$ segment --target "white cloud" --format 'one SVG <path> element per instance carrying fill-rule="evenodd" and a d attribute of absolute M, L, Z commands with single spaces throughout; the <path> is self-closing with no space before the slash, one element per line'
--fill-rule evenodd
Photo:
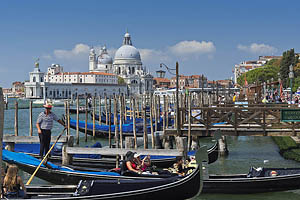
<path fill-rule="evenodd" d="M 141 58 L 143 62 L 154 61 L 152 60 L 157 60 L 161 62 L 163 62 L 169 60 L 169 57 L 166 52 L 160 51 L 161 50 L 147 49 L 138 49 L 141 55 Z"/>
<path fill-rule="evenodd" d="M 237 47 L 239 50 L 248 52 L 256 54 L 271 54 L 276 52 L 277 50 L 276 48 L 266 44 L 261 44 L 253 43 L 248 46 L 239 44 Z"/>
<path fill-rule="evenodd" d="M 88 45 L 80 43 L 81 44 L 76 44 L 74 48 L 71 50 L 54 50 L 54 56 L 61 59 L 65 59 L 74 58 L 76 56 L 87 55 L 89 53 L 90 47 Z"/>
<path fill-rule="evenodd" d="M 178 43 L 173 46 L 169 47 L 170 52 L 176 55 L 194 55 L 209 54 L 215 52 L 216 48 L 212 41 L 211 42 L 201 41 L 201 42 L 193 40 L 194 41 L 182 41 Z"/>

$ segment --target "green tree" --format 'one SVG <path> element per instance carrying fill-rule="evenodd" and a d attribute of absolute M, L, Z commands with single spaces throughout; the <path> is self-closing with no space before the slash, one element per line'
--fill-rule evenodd
<path fill-rule="evenodd" d="M 295 55 L 293 47 L 292 49 L 288 50 L 285 52 L 283 52 L 283 56 L 280 63 L 280 77 L 283 82 L 282 82 L 284 87 L 287 87 L 289 84 L 289 67 L 291 64 L 294 68 L 297 65 L 298 61 L 298 56 Z"/>

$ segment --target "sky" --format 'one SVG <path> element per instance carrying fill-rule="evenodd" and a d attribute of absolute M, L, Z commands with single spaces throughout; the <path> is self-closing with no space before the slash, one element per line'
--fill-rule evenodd
<path fill-rule="evenodd" d="M 35 61 L 39 58 L 40 70 L 45 72 L 52 63 L 63 65 L 65 72 L 87 72 L 89 48 L 95 47 L 97 55 L 100 48 L 105 44 L 112 58 L 115 52 L 122 44 L 123 37 L 127 30 L 131 34 L 132 43 L 140 52 L 143 64 L 156 77 L 155 71 L 159 69 L 160 63 L 165 63 L 169 68 L 174 68 L 177 61 L 179 62 L 179 73 L 184 75 L 203 74 L 210 80 L 218 80 L 231 78 L 234 65 L 247 60 L 256 60 L 261 55 L 281 55 L 283 51 L 293 48 L 299 53 L 300 37 L 300 1 L 294 0 L 285 1 L 273 0 L 253 0 L 249 1 L 233 0 L 188 0 L 184 1 L 170 0 L 155 0 L 147 1 L 133 0 L 129 1 L 113 0 L 106 1 L 90 0 L 86 1 L 82 0 L 53 0 L 49 1 L 31 0 L 22 1 L 14 0 L 2 0 L 0 4 L 0 87 L 10 88 L 14 81 L 24 81 L 29 80 L 29 72 L 33 71 Z"/>

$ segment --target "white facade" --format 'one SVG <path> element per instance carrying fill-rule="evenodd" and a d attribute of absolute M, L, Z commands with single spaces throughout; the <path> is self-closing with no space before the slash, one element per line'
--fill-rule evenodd
<path fill-rule="evenodd" d="M 38 98 L 63 99 L 74 98 L 78 95 L 109 96 L 116 94 L 122 94 L 127 95 L 128 93 L 126 84 L 118 84 L 118 78 L 116 75 L 107 73 L 99 72 L 86 72 L 82 73 L 76 72 L 63 72 L 63 68 L 59 65 L 56 64 L 49 67 L 46 75 L 40 71 L 38 63 L 37 63 L 34 69 L 34 71 L 29 73 L 30 77 L 30 81 L 25 83 L 25 97 L 34 99 Z"/>
<path fill-rule="evenodd" d="M 52 65 L 52 66 L 48 68 L 48 72 L 44 77 L 45 82 L 54 83 L 87 83 L 114 84 L 118 84 L 118 78 L 116 75 L 108 73 L 102 72 L 82 72 L 84 73 L 76 72 L 63 72 L 63 68 L 59 65 L 58 64 Z"/>

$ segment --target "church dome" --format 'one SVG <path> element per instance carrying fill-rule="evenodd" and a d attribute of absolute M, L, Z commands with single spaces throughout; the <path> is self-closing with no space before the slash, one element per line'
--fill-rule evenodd
<path fill-rule="evenodd" d="M 134 46 L 128 45 L 124 45 L 122 46 L 116 51 L 115 56 L 115 60 L 118 59 L 134 59 L 140 61 L 141 61 L 140 53 L 139 52 Z"/>
<path fill-rule="evenodd" d="M 104 54 L 98 57 L 98 64 L 112 64 L 113 62 L 111 57 L 107 54 Z"/>

